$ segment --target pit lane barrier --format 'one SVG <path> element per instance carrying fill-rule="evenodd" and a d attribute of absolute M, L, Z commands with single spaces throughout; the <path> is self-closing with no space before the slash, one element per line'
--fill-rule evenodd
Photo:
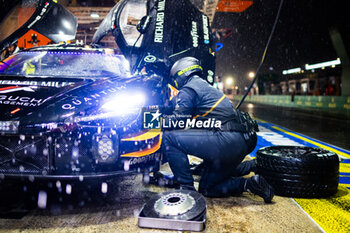
<path fill-rule="evenodd" d="M 263 104 L 270 105 L 285 107 L 299 108 L 317 110 L 336 113 L 341 114 L 350 115 L 350 96 L 304 96 L 294 95 L 296 96 L 288 95 L 250 95 L 246 98 L 246 102 Z M 242 97 L 241 95 L 236 95 L 232 97 L 234 101 L 240 101 Z"/>

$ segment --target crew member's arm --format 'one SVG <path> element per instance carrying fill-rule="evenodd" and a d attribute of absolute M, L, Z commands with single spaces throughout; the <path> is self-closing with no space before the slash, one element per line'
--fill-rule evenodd
<path fill-rule="evenodd" d="M 197 101 L 197 95 L 192 89 L 188 88 L 185 87 L 180 90 L 178 94 L 174 99 L 175 103 L 174 107 L 175 106 L 173 113 L 175 116 L 181 118 L 181 116 L 187 116 L 187 118 L 192 118 L 194 115 L 196 111 Z"/>
<path fill-rule="evenodd" d="M 197 99 L 197 95 L 192 89 L 188 88 L 182 88 L 176 97 L 172 99 L 172 103 L 173 109 L 170 113 L 168 112 L 165 117 L 163 114 L 163 120 L 167 122 L 170 121 L 174 121 L 185 120 L 189 118 L 191 119 L 195 114 L 196 113 Z"/>

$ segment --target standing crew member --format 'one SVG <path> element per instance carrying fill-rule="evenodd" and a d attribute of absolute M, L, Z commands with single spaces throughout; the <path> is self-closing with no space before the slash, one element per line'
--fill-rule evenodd
<path fill-rule="evenodd" d="M 184 116 L 189 116 L 196 120 L 204 120 L 213 119 L 221 121 L 221 127 L 214 129 L 182 129 L 165 131 L 163 137 L 163 151 L 176 180 L 180 185 L 181 189 L 195 190 L 194 183 L 187 154 L 202 158 L 204 167 L 199 185 L 199 192 L 208 197 L 219 197 L 235 195 L 240 195 L 243 191 L 248 191 L 262 197 L 266 203 L 270 203 L 274 195 L 272 188 L 261 175 L 256 175 L 247 179 L 240 177 L 255 170 L 255 162 L 254 160 L 241 163 L 247 154 L 253 151 L 256 145 L 257 139 L 255 131 L 257 128 L 256 122 L 251 119 L 248 114 L 235 110 L 229 99 L 221 92 L 210 85 L 199 76 L 202 74 L 202 68 L 198 60 L 192 57 L 185 57 L 176 62 L 171 69 L 170 74 L 174 84 L 180 91 L 174 100 L 175 104 L 173 114 L 176 120 Z"/>

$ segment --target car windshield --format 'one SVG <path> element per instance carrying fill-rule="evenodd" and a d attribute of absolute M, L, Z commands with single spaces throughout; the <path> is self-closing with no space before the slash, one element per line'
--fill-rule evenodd
<path fill-rule="evenodd" d="M 129 75 L 127 62 L 122 55 L 86 52 L 46 51 L 28 51 L 26 52 L 21 52 L 1 62 L 0 67 L 0 75 L 18 76 L 53 77 L 51 76 L 60 77 L 95 77 L 118 76 L 125 76 Z"/>

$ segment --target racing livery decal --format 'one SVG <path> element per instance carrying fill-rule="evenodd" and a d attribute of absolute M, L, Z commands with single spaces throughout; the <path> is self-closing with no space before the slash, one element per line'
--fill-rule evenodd
<path fill-rule="evenodd" d="M 23 96 L 14 96 L 0 95 L 0 104 L 5 105 L 11 105 L 22 106 L 33 107 L 38 106 L 42 104 L 49 99 L 39 99 L 31 97 Z"/>
<path fill-rule="evenodd" d="M 35 87 L 23 87 L 15 86 L 11 86 L 9 87 L 0 88 L 0 94 L 2 94 L 14 92 L 20 91 L 31 92 L 35 92 L 34 88 L 35 90 L 37 87 L 33 86 Z"/>
<path fill-rule="evenodd" d="M 154 42 L 158 43 L 162 43 L 163 41 L 164 22 L 164 20 L 165 12 L 164 14 L 165 8 L 165 0 L 160 0 L 158 3 L 158 9 L 156 19 L 156 24 L 155 31 Z"/>
<path fill-rule="evenodd" d="M 198 40 L 199 36 L 198 34 L 197 23 L 194 21 L 192 21 L 192 27 L 191 34 L 193 43 L 193 47 L 196 47 L 194 48 L 198 47 Z"/>
<path fill-rule="evenodd" d="M 206 44 L 210 44 L 209 29 L 209 20 L 207 16 L 205 15 L 202 16 L 203 20 L 202 18 L 203 22 L 203 26 L 204 42 Z"/>
<path fill-rule="evenodd" d="M 26 81 L 12 80 L 0 80 L 0 85 L 7 85 L 26 86 L 30 86 L 50 87 L 54 87 L 58 88 L 67 86 L 75 84 L 75 82 L 69 82 L 51 81 L 34 81 L 30 80 Z M 1 88 L 0 90 L 1 92 Z"/>

